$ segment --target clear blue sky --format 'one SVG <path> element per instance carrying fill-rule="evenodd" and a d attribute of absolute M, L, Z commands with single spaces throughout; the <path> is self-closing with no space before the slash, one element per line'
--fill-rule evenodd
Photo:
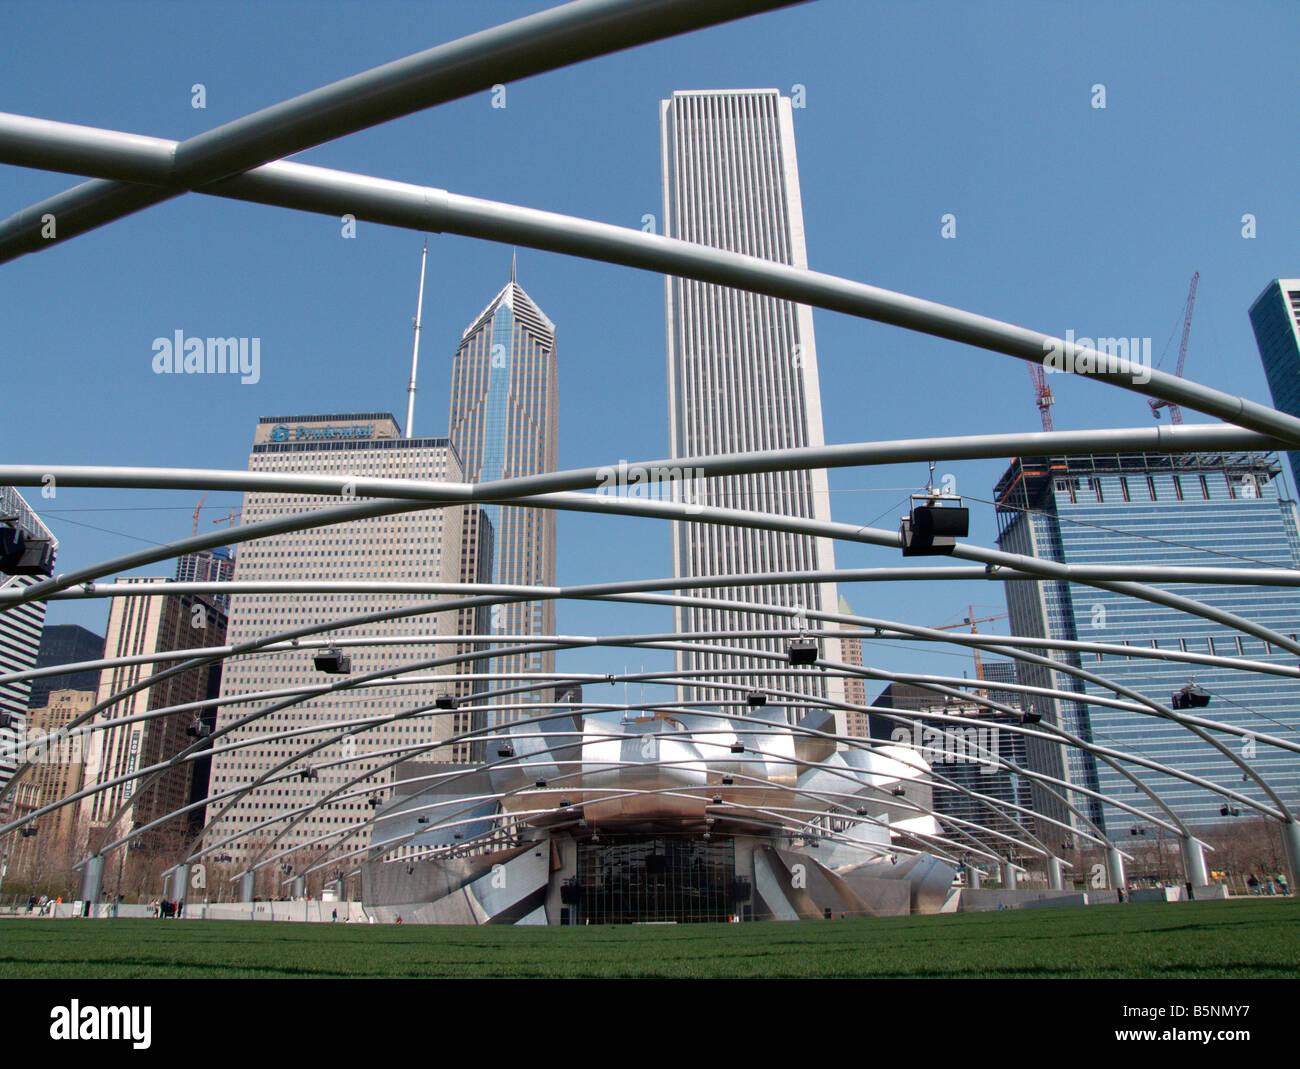
<path fill-rule="evenodd" d="M 1189 278 L 1201 271 L 1187 376 L 1262 402 L 1269 397 L 1245 311 L 1270 278 L 1300 274 L 1299 4 L 1279 3 L 893 4 L 819 1 L 510 84 L 504 110 L 481 94 L 310 150 L 297 159 L 635 227 L 660 208 L 657 102 L 675 89 L 806 86 L 806 108 L 794 112 L 810 261 L 814 268 L 948 303 L 1059 335 L 1148 337 L 1170 371 Z M 159 465 L 244 469 L 257 417 L 285 413 L 403 410 L 421 237 L 364 223 L 349 241 L 335 219 L 189 195 L 0 269 L 0 360 L 6 373 L 4 458 L 17 463 Z M 539 0 L 513 2 L 0 3 L 0 110 L 178 139 L 363 69 L 547 6 Z M 561 468 L 667 454 L 663 289 L 659 276 L 520 249 L 518 279 L 558 326 Z M 1039 428 L 1029 375 L 1020 361 L 829 313 L 815 313 L 828 442 Z M 461 331 L 507 280 L 511 249 L 462 237 L 431 238 L 416 431 L 446 433 L 450 361 Z M 187 534 L 198 494 L 62 490 L 53 502 L 33 498 L 60 539 L 63 571 Z M 560 515 L 558 580 L 563 584 L 671 574 L 667 526 L 655 521 Z M 877 585 L 842 588 L 858 612 L 930 625 L 1004 611 L 1000 586 Z M 152 374 L 152 339 L 175 332 L 262 339 L 260 383 Z M 925 466 L 832 472 L 834 519 L 893 527 L 908 489 L 925 483 Z M 1144 400 L 1088 381 L 1053 376 L 1057 429 L 1151 425 Z M 559 630 L 590 634 L 672 629 L 664 610 L 563 604 Z M 0 166 L 3 214 L 76 184 L 71 177 Z M 600 671 L 667 663 L 662 656 L 588 651 L 560 657 L 561 669 Z M 882 667 L 969 671 L 966 656 L 871 648 Z M 944 464 L 967 495 L 988 499 L 1001 463 Z M 53 603 L 48 619 L 103 629 L 104 602 Z M 847 568 L 898 564 L 896 552 L 840 544 L 836 561 Z M 992 544 L 992 508 L 973 501 L 973 539 Z M 212 494 L 201 516 L 204 531 L 240 497 Z M 943 214 L 957 215 L 957 238 L 940 238 Z M 190 107 L 193 84 L 206 86 L 206 110 Z M 1106 109 L 1091 107 L 1093 84 L 1106 85 Z M 1240 236 L 1246 212 L 1257 217 L 1257 238 Z"/>

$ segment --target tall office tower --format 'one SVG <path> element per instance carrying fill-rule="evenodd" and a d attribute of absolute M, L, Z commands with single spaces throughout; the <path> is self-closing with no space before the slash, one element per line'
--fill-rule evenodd
<path fill-rule="evenodd" d="M 0 665 L 0 673 L 5 674 L 27 671 L 36 666 L 46 606 L 44 601 L 34 601 L 15 606 L 0 605 Z M 0 791 L 5 788 L 18 766 L 18 743 L 26 734 L 26 715 L 30 694 L 31 680 L 0 684 Z M 49 539 L 57 551 L 57 541 L 16 489 L 10 486 L 0 486 L 0 526 L 14 526 L 30 538 Z M 12 575 L 0 571 L 0 590 L 24 589 L 42 580 L 45 576 L 24 574 Z M 13 798 L 6 796 L 0 803 L 0 814 L 8 812 Z"/>
<path fill-rule="evenodd" d="M 555 471 L 558 457 L 558 404 L 555 326 L 517 283 L 513 262 L 510 280 L 463 333 L 454 358 L 448 434 L 461 452 L 466 481 L 478 483 Z M 554 586 L 556 580 L 555 511 L 483 504 L 478 512 L 490 523 L 495 538 L 490 581 L 501 584 Z M 490 633 L 522 636 L 555 634 L 554 600 L 539 600 L 494 606 L 489 618 Z M 499 673 L 554 673 L 553 651 L 508 655 L 492 659 L 492 671 Z M 510 702 L 543 700 L 549 689 L 539 686 L 538 691 L 505 699 Z M 469 517 L 468 545 L 476 544 L 475 517 Z M 521 718 L 520 712 L 498 716 L 498 723 Z"/>
<path fill-rule="evenodd" d="M 85 735 L 59 735 L 72 720 L 88 711 L 96 701 L 96 690 L 58 689 L 47 694 L 47 701 L 28 709 L 28 731 L 32 744 L 24 754 L 31 765 L 15 786 L 15 816 L 23 816 L 74 794 L 82 788 L 85 754 Z M 40 857 L 52 863 L 59 859 L 73 860 L 70 856 L 78 845 L 77 827 L 78 805 L 66 805 L 38 820 L 35 836 L 14 838 L 16 848 L 12 861 L 15 871 L 33 875 L 38 872 Z"/>
<path fill-rule="evenodd" d="M 863 668 L 862 639 L 854 638 L 840 638 L 842 663 L 856 668 Z M 861 706 L 866 705 L 866 681 L 864 677 L 857 676 L 844 679 L 844 701 L 849 704 Z M 847 735 L 868 735 L 867 713 L 854 711 L 848 711 L 845 717 Z M 840 596 L 838 600 L 838 612 L 843 615 L 854 615 L 852 608 L 844 597 Z M 858 630 L 857 625 L 841 623 L 840 630 Z"/>
<path fill-rule="evenodd" d="M 687 279 L 667 278 L 666 291 L 670 447 L 672 458 L 824 445 L 817 358 L 810 307 Z M 664 232 L 667 236 L 804 268 L 808 267 L 790 101 L 775 90 L 679 92 L 660 104 Z M 833 569 L 834 560 L 831 540 L 791 534 L 679 522 L 673 525 L 674 575 L 680 578 Z M 729 476 L 673 487 L 675 501 L 829 520 L 830 512 L 826 472 L 815 470 Z M 774 661 L 722 654 L 678 652 L 678 671 L 760 670 L 750 683 L 836 699 L 843 697 L 842 681 L 813 670 L 795 677 L 761 674 Z M 688 581 L 682 592 L 701 597 L 748 601 L 792 610 L 833 611 L 838 601 L 834 583 L 692 590 Z M 681 634 L 765 631 L 791 627 L 791 619 L 765 614 L 693 607 L 675 609 L 676 630 Z M 713 643 L 783 653 L 784 638 L 719 639 Z M 687 687 L 681 697 L 703 701 L 734 700 L 734 693 L 712 687 Z M 841 661 L 838 639 L 822 639 L 822 657 Z"/>
<path fill-rule="evenodd" d="M 178 582 L 228 582 L 234 580 L 235 560 L 229 547 L 222 546 L 211 550 L 205 550 L 183 555 L 177 559 L 175 579 Z M 229 608 L 229 594 L 211 595 L 215 602 L 224 609 Z"/>
<path fill-rule="evenodd" d="M 465 584 L 492 583 L 495 540 L 492 524 L 481 505 L 468 505 L 463 509 L 460 581 Z M 453 685 L 459 708 L 453 717 L 453 731 L 458 735 L 486 726 L 486 715 L 473 709 L 474 704 L 485 700 L 477 697 L 491 688 L 487 679 L 464 679 Z M 488 635 L 492 622 L 492 606 L 481 605 L 456 612 L 456 635 Z M 480 739 L 464 744 L 457 744 L 454 749 L 454 762 L 478 763 L 484 760 L 484 744 Z M 458 665 L 460 675 L 487 675 L 490 662 L 483 660 L 465 660 Z M 482 643 L 457 643 L 456 655 L 466 657 L 486 650 Z"/>
<path fill-rule="evenodd" d="M 326 746 L 297 762 L 294 755 L 319 743 L 353 719 L 391 716 L 433 704 L 452 689 L 437 680 L 454 669 L 440 665 L 382 685 L 343 689 L 285 707 L 223 737 L 221 742 L 246 744 L 213 755 L 211 796 L 243 786 L 265 774 L 274 778 L 239 798 L 208 804 L 206 843 L 210 845 L 318 801 L 364 771 L 377 774 L 354 789 L 386 789 L 399 748 L 435 747 L 420 755 L 429 760 L 460 759 L 436 744 L 451 737 L 453 714 L 434 709 L 375 727 Z M 454 584 L 460 581 L 463 507 L 395 514 L 278 535 L 244 543 L 238 560 L 239 580 L 399 581 Z M 460 458 L 447 437 L 403 439 L 391 413 L 263 417 L 256 428 L 248 470 L 403 478 L 463 482 Z M 297 628 L 434 600 L 422 594 L 339 593 L 233 594 L 227 641 L 236 644 Z M 405 642 L 344 646 L 352 676 L 453 655 L 456 630 L 454 611 L 369 623 L 329 634 L 337 639 L 401 639 Z M 346 677 L 316 670 L 313 650 L 244 656 L 228 663 L 222 678 L 219 726 L 224 727 L 276 703 L 270 699 L 238 701 L 239 696 L 266 691 L 342 683 Z M 332 801 L 307 815 L 276 847 L 300 846 L 312 839 L 347 850 L 370 844 L 365 823 L 371 812 L 364 794 Z M 242 516 L 246 524 L 340 505 L 339 497 L 249 491 L 244 497 Z M 238 860 L 257 850 L 289 826 L 285 819 L 221 848 Z M 286 778 L 272 771 L 283 763 L 303 772 Z M 286 737 L 283 733 L 318 726 L 322 730 Z"/>
<path fill-rule="evenodd" d="M 1300 417 L 1300 279 L 1276 279 L 1267 286 L 1250 308 L 1249 314 L 1275 408 L 1292 416 Z M 1296 485 L 1300 488 L 1300 452 L 1287 453 Z"/>
<path fill-rule="evenodd" d="M 1276 455 L 1240 453 L 1203 455 L 1128 454 L 1016 459 L 995 487 L 1001 550 L 1068 564 L 1116 566 L 1154 564 L 1243 568 L 1300 568 L 1300 546 L 1294 502 L 1282 499 Z M 1245 658 L 1294 668 L 1296 655 L 1196 616 L 1105 590 L 1058 581 L 1005 583 L 1012 634 Z M 1165 705 L 1191 681 L 1210 695 L 1210 705 L 1199 714 L 1252 731 L 1283 736 L 1300 728 L 1300 683 L 1280 676 L 1115 654 L 1056 652 L 1054 658 L 1117 682 Z M 1077 737 L 1163 763 L 1265 800 L 1255 783 L 1242 783 L 1242 770 L 1221 753 L 1169 719 L 1035 695 L 1030 702 L 1045 724 L 1060 726 Z M 1300 588 L 1171 584 L 1169 590 L 1241 616 L 1292 638 L 1300 628 Z M 1034 769 L 1146 808 L 1150 801 L 1108 764 L 1076 748 L 1030 738 L 1026 754 Z M 1128 765 L 1129 771 L 1146 781 L 1190 824 L 1219 820 L 1222 801 L 1216 794 L 1156 772 Z M 1241 750 L 1242 742 L 1220 735 L 1285 798 L 1300 791 L 1300 767 L 1293 755 L 1259 744 L 1253 757 Z M 1056 670 L 1020 662 L 1020 683 L 1111 699 L 1114 692 Z M 1073 803 L 1103 827 L 1132 827 L 1133 815 L 1075 793 Z M 1035 809 L 1061 820 L 1070 819 L 1061 805 L 1035 789 Z"/>
<path fill-rule="evenodd" d="M 1013 708 L 1015 712 L 994 711 L 973 701 L 955 699 L 910 684 L 890 683 L 875 701 L 875 707 L 899 709 L 902 722 L 872 715 L 873 738 L 912 748 L 933 769 L 933 804 L 936 815 L 952 818 L 947 830 L 957 829 L 958 839 L 966 832 L 1005 852 L 1006 842 L 994 833 L 1016 835 L 1030 822 L 1033 797 L 1029 781 L 1006 767 L 1002 762 L 1024 768 L 1026 760 L 1025 735 L 1006 728 L 1020 723 L 1020 696 L 1013 692 L 991 690 L 986 692 L 992 699 Z M 985 661 L 984 678 L 991 682 L 1017 682 L 1015 662 Z M 958 721 L 936 719 L 931 714 L 962 718 Z M 907 712 L 928 714 L 906 719 Z M 971 829 L 970 824 L 980 825 L 984 830 Z"/>
<path fill-rule="evenodd" d="M 177 713 L 145 719 L 143 713 L 217 697 L 222 663 L 216 663 L 194 668 L 142 689 L 102 709 L 91 721 L 92 731 L 86 745 L 86 787 L 103 784 L 170 759 L 199 737 L 187 730 L 203 720 L 198 713 Z M 226 635 L 226 616 L 208 597 L 190 594 L 126 596 L 111 600 L 103 654 L 109 659 L 223 645 Z M 145 825 L 189 803 L 195 770 L 191 761 L 168 770 L 152 782 L 130 781 L 107 787 L 80 802 L 82 829 L 97 833 Z M 174 661 L 109 667 L 100 673 L 96 704 L 108 702 L 112 697 L 174 665 Z M 192 822 L 183 816 L 161 826 L 147 845 L 185 834 Z M 144 586 L 166 582 L 165 578 L 124 577 L 117 582 Z M 101 731 L 97 725 L 126 720 Z"/>
<path fill-rule="evenodd" d="M 42 630 L 35 668 L 42 668 L 98 660 L 103 656 L 104 637 L 78 625 L 46 625 Z M 28 704 L 29 710 L 45 705 L 50 694 L 57 690 L 94 691 L 98 687 L 99 668 L 40 677 L 32 680 Z"/>

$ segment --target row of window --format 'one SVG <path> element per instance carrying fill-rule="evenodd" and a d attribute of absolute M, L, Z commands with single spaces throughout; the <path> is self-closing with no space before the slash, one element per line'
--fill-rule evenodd
<path fill-rule="evenodd" d="M 1223 473 L 1230 499 L 1253 499 L 1261 496 L 1261 488 L 1269 484 L 1270 476 L 1264 472 L 1232 474 Z M 1059 477 L 1054 481 L 1057 492 L 1068 494 L 1070 503 L 1078 503 L 1078 493 L 1082 490 L 1092 491 L 1098 504 L 1105 502 L 1104 479 L 1096 477 Z M 1201 500 L 1211 500 L 1211 493 L 1206 474 L 1160 476 L 1160 482 L 1171 477 L 1174 500 L 1185 501 L 1189 492 L 1194 495 L 1198 489 Z M 1118 476 L 1118 488 L 1124 502 L 1132 502 L 1135 487 L 1145 486 L 1146 496 L 1143 500 L 1159 501 L 1156 476 Z"/>

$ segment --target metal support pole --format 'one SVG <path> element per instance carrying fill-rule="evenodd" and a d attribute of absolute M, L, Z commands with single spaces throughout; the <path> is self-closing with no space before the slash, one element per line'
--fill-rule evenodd
<path fill-rule="evenodd" d="M 242 903 L 252 903 L 254 896 L 255 872 L 247 871 L 240 875 L 239 884 L 239 901 Z"/>
<path fill-rule="evenodd" d="M 1281 828 L 1282 845 L 1286 861 L 1289 888 L 1292 895 L 1300 894 L 1300 823 L 1293 820 L 1282 823 Z"/>
<path fill-rule="evenodd" d="M 1181 838 L 1181 849 L 1186 881 L 1194 887 L 1203 887 L 1209 883 L 1203 848 L 1200 843 L 1186 835 Z"/>
<path fill-rule="evenodd" d="M 183 905 L 186 901 L 188 893 L 191 873 L 191 868 L 189 864 L 182 863 L 172 870 L 171 891 L 171 900 L 179 906 Z"/>
<path fill-rule="evenodd" d="M 1002 886 L 1004 890 L 1015 890 L 1017 887 L 1017 875 L 1015 867 L 1013 863 L 1009 861 L 1003 861 L 1000 866 L 1001 872 Z"/>
<path fill-rule="evenodd" d="M 1126 889 L 1126 882 L 1123 858 L 1118 848 L 1112 845 L 1107 848 L 1107 866 L 1111 887 L 1117 891 L 1122 897 Z"/>
<path fill-rule="evenodd" d="M 306 896 L 306 880 L 304 876 L 298 876 L 294 878 L 292 885 L 292 897 L 295 899 L 304 899 Z"/>
<path fill-rule="evenodd" d="M 968 887 L 971 889 L 980 889 L 982 876 L 981 871 L 975 866 L 969 864 L 965 866 Z"/>
<path fill-rule="evenodd" d="M 84 901 L 89 902 L 92 906 L 100 901 L 102 894 L 104 859 L 102 855 L 92 855 L 85 860 L 82 868 L 80 898 Z"/>
<path fill-rule="evenodd" d="M 1050 889 L 1059 891 L 1064 889 L 1063 880 L 1063 867 L 1060 859 L 1054 856 L 1047 858 L 1048 878 L 1048 884 Z"/>

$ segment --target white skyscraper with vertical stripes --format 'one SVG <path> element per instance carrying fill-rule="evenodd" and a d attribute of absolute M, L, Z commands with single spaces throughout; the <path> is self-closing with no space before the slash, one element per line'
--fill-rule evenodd
<path fill-rule="evenodd" d="M 817 358 L 810 307 L 683 278 L 666 279 L 667 345 L 671 448 L 673 458 L 824 445 Z M 665 235 L 798 267 L 808 267 L 791 104 L 775 90 L 679 91 L 660 105 Z M 675 522 L 673 534 L 674 575 L 684 577 L 833 569 L 834 560 L 831 540 L 794 534 Z M 826 472 L 818 470 L 730 476 L 706 480 L 698 492 L 698 504 L 830 520 Z M 834 584 L 788 584 L 683 592 L 797 609 L 835 611 L 838 599 Z M 767 614 L 691 607 L 675 610 L 678 632 L 742 632 L 791 627 L 791 620 Z M 842 682 L 811 671 L 804 679 L 758 678 L 759 685 L 842 699 Z M 779 667 L 778 663 L 706 653 L 678 653 L 678 670 Z M 715 644 L 784 652 L 784 638 L 718 639 Z M 822 639 L 821 656 L 840 661 L 838 640 Z M 718 700 L 721 691 L 692 687 L 695 699 Z"/>

